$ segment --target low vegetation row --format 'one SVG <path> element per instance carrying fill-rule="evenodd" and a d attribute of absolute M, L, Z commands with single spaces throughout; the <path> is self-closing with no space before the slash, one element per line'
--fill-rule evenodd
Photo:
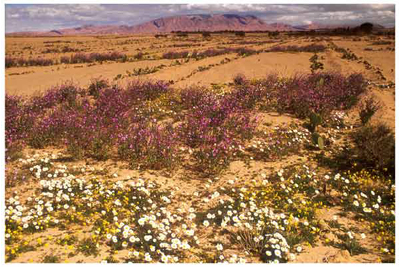
<path fill-rule="evenodd" d="M 80 52 L 72 54 L 69 56 L 63 56 L 59 59 L 45 58 L 43 57 L 31 58 L 16 57 L 6 56 L 5 61 L 5 67 L 8 68 L 12 67 L 43 66 L 47 66 L 59 64 L 68 64 L 89 63 L 109 61 L 114 61 L 125 62 L 131 60 L 141 60 L 145 58 L 144 53 L 139 52 L 130 58 L 127 54 L 118 52 L 92 53 L 84 53 Z M 165 59 L 193 58 L 199 60 L 208 57 L 212 57 L 232 53 L 236 53 L 240 56 L 247 56 L 262 52 L 311 52 L 316 53 L 325 51 L 326 47 L 322 45 L 311 44 L 306 46 L 276 46 L 266 50 L 257 50 L 245 47 L 213 49 L 208 49 L 204 51 L 171 51 L 164 53 L 161 57 Z"/>
<path fill-rule="evenodd" d="M 75 158 L 92 157 L 101 160 L 111 157 L 119 157 L 137 168 L 172 169 L 182 162 L 179 158 L 189 153 L 192 157 L 193 168 L 215 171 L 224 167 L 244 148 L 247 141 L 254 136 L 257 123 L 256 110 L 272 110 L 292 114 L 299 118 L 306 119 L 315 114 L 326 120 L 330 117 L 333 111 L 349 109 L 358 103 L 358 98 L 366 89 L 366 82 L 360 73 L 347 76 L 335 73 L 314 73 L 294 76 L 290 78 L 282 78 L 272 75 L 265 79 L 252 81 L 240 76 L 235 78 L 235 86 L 223 94 L 211 92 L 204 88 L 190 87 L 178 92 L 162 81 L 152 82 L 133 81 L 125 88 L 115 85 L 110 85 L 106 80 L 99 80 L 92 83 L 89 88 L 81 88 L 72 84 L 66 84 L 51 89 L 39 96 L 26 99 L 18 96 L 6 95 L 6 153 L 9 158 L 15 158 L 25 145 L 37 148 L 52 146 L 64 147 Z"/>
<path fill-rule="evenodd" d="M 116 52 L 112 52 L 110 53 L 79 53 L 73 54 L 69 56 L 62 56 L 59 60 L 57 59 L 44 58 L 40 57 L 36 58 L 30 58 L 26 59 L 21 57 L 20 58 L 6 57 L 5 60 L 5 67 L 8 68 L 12 67 L 35 66 L 46 66 L 60 64 L 65 64 L 88 63 L 108 61 L 119 61 L 124 62 L 128 59 L 127 55 L 122 53 Z"/>

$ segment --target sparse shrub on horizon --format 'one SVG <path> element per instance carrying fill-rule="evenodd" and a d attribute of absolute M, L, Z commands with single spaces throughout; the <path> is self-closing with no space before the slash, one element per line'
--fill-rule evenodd
<path fill-rule="evenodd" d="M 187 57 L 189 53 L 188 51 L 177 52 L 169 51 L 171 52 L 167 52 L 162 55 L 162 58 L 167 59 L 174 59 L 183 58 Z"/>
<path fill-rule="evenodd" d="M 258 52 L 256 50 L 244 47 L 233 48 L 229 47 L 228 48 L 224 47 L 225 48 L 218 49 L 210 48 L 206 50 L 200 52 L 196 50 L 191 52 L 187 51 L 182 51 L 178 52 L 170 51 L 162 55 L 162 58 L 167 59 L 189 58 L 202 59 L 202 58 L 218 56 L 220 55 L 232 53 L 236 53 L 240 56 L 246 56 L 254 54 Z"/>
<path fill-rule="evenodd" d="M 102 62 L 105 61 L 118 61 L 118 60 L 123 62 L 127 61 L 127 55 L 119 52 L 107 52 L 105 53 L 89 53 L 91 54 L 79 53 L 73 54 L 69 57 L 63 56 L 60 60 L 61 63 L 69 64 L 84 63 Z"/>
<path fill-rule="evenodd" d="M 15 67 L 32 66 L 46 66 L 53 65 L 54 63 L 52 59 L 48 59 L 40 57 L 36 58 L 30 58 L 26 59 L 21 57 L 19 58 L 13 58 L 8 56 L 6 57 L 5 58 L 5 68 Z"/>
<path fill-rule="evenodd" d="M 326 50 L 326 47 L 323 45 L 313 44 L 309 44 L 311 45 L 301 46 L 294 45 L 284 46 L 275 46 L 269 49 L 268 51 L 271 52 L 311 52 L 313 53 L 322 52 Z"/>
<path fill-rule="evenodd" d="M 143 52 L 139 52 L 133 56 L 133 58 L 138 60 L 142 60 L 145 54 Z"/>
<path fill-rule="evenodd" d="M 95 53 L 85 54 L 80 52 L 69 56 L 63 56 L 58 60 L 47 59 L 42 57 L 25 59 L 21 57 L 22 58 L 15 58 L 7 56 L 5 59 L 5 67 L 8 68 L 12 67 L 35 66 L 47 66 L 59 64 L 65 64 L 88 63 L 108 61 L 120 61 L 124 62 L 128 60 L 127 55 L 122 53 L 117 52 L 105 53 Z"/>
<path fill-rule="evenodd" d="M 381 41 L 376 41 L 371 44 L 373 45 L 391 45 L 392 43 L 392 41 L 391 41 L 379 40 Z"/>
<path fill-rule="evenodd" d="M 247 56 L 257 53 L 257 51 L 253 49 L 247 48 L 241 47 L 243 48 L 237 48 L 235 52 L 240 56 Z"/>
<path fill-rule="evenodd" d="M 209 32 L 204 32 L 206 31 L 202 32 L 202 36 L 203 38 L 207 38 L 211 37 L 211 33 Z"/>

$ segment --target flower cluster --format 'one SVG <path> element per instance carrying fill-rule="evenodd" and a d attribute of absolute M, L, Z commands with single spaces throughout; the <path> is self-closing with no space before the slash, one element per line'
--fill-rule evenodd
<path fill-rule="evenodd" d="M 251 140 L 251 143 L 247 145 L 246 149 L 250 152 L 252 158 L 256 160 L 273 161 L 277 159 L 281 159 L 285 156 L 295 153 L 297 153 L 303 148 L 303 144 L 307 144 L 310 143 L 310 132 L 306 129 L 302 128 L 295 124 L 290 127 L 285 127 L 285 125 L 273 127 L 270 131 L 266 131 L 268 130 L 260 131 L 254 135 L 257 136 Z"/>
<path fill-rule="evenodd" d="M 94 169 L 80 168 L 79 174 L 73 175 L 71 170 L 65 165 L 55 164 L 48 158 L 29 158 L 23 161 L 31 167 L 31 171 L 39 181 L 39 187 L 33 195 L 23 200 L 16 193 L 6 200 L 6 242 L 8 246 L 13 246 L 23 239 L 24 235 L 40 232 L 53 227 L 63 228 L 67 225 L 91 225 L 92 242 L 109 246 L 112 250 L 119 250 L 126 249 L 130 251 L 130 257 L 126 261 L 141 262 L 179 262 L 183 252 L 198 244 L 197 227 L 192 220 L 192 212 L 181 210 L 177 213 L 171 213 L 169 205 L 173 199 L 173 192 L 169 193 L 162 191 L 157 184 L 139 179 L 131 179 L 127 182 L 121 181 L 114 182 L 104 181 L 94 177 L 90 178 L 85 177 Z M 35 164 L 38 160 L 43 164 Z"/>

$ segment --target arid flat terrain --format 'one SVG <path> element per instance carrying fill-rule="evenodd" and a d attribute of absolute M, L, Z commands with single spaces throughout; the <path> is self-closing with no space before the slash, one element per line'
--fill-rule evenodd
<path fill-rule="evenodd" d="M 183 262 L 187 263 L 210 262 L 368 263 L 395 262 L 394 214 L 395 42 L 393 36 L 338 36 L 247 33 L 243 36 L 227 33 L 208 36 L 199 34 L 159 36 L 154 35 L 41 37 L 6 37 L 6 260 L 10 262 Z"/>

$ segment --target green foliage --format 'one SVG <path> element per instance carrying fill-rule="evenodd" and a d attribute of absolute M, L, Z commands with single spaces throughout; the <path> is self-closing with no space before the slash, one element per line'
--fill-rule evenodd
<path fill-rule="evenodd" d="M 324 141 L 322 137 L 319 137 L 318 140 L 318 146 L 322 151 L 324 148 Z"/>
<path fill-rule="evenodd" d="M 43 263 L 59 263 L 60 261 L 59 257 L 55 255 L 46 255 L 43 259 Z"/>
<path fill-rule="evenodd" d="M 96 244 L 97 244 L 96 241 L 91 238 L 87 238 L 83 240 L 82 241 L 78 247 L 78 251 L 82 253 L 86 256 L 94 255 L 98 255 L 99 251 Z"/>
<path fill-rule="evenodd" d="M 312 112 L 310 115 L 309 120 L 310 118 L 310 128 L 311 132 L 315 132 L 315 131 L 317 127 L 318 126 L 322 124 L 322 119 L 321 115 L 320 115 L 317 113 Z"/>
<path fill-rule="evenodd" d="M 341 234 L 343 235 L 338 235 L 339 238 L 342 242 L 336 245 L 335 246 L 342 249 L 346 249 L 350 254 L 352 256 L 368 252 L 367 251 L 367 250 L 361 246 L 359 242 L 353 237 L 351 237 L 347 234 Z"/>
<path fill-rule="evenodd" d="M 312 73 L 315 73 L 318 69 L 322 70 L 324 69 L 323 65 L 324 64 L 318 61 L 319 58 L 317 54 L 316 53 L 309 59 L 311 63 L 310 68 Z"/>
<path fill-rule="evenodd" d="M 317 146 L 321 150 L 323 150 L 325 146 L 324 145 L 324 140 L 318 133 L 314 132 L 311 137 L 312 139 L 313 144 Z"/>

